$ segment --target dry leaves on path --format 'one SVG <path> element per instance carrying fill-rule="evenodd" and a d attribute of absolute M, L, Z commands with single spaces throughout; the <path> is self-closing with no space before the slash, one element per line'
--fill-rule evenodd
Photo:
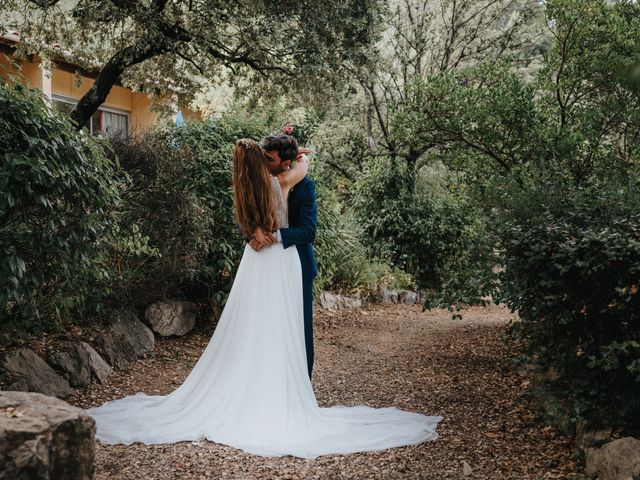
<path fill-rule="evenodd" d="M 580 471 L 568 441 L 538 420 L 529 405 L 526 380 L 514 371 L 509 350 L 501 338 L 511 315 L 500 307 L 472 308 L 464 312 L 463 320 L 452 320 L 446 311 L 421 312 L 418 306 L 372 306 L 374 307 L 331 314 L 318 312 L 315 321 L 316 360 L 313 383 L 317 398 L 321 406 L 365 404 L 376 407 L 390 406 L 445 417 L 439 428 L 440 440 L 426 444 L 358 454 L 324 456 L 314 460 L 285 457 L 266 458 L 250 455 L 230 447 L 209 442 L 148 446 L 140 444 L 129 446 L 97 445 L 97 479 L 271 479 L 461 479 L 557 479 L 580 478 Z M 212 328 L 203 328 L 184 338 L 158 340 L 154 358 L 142 360 L 112 375 L 107 385 L 93 385 L 72 397 L 71 403 L 84 407 L 95 406 L 105 401 L 142 391 L 148 394 L 166 394 L 180 385 L 209 341 Z"/>

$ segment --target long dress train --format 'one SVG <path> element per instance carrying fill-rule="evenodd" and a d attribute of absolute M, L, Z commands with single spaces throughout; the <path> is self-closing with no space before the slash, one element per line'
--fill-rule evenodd
<path fill-rule="evenodd" d="M 228 300 L 212 338 L 196 364 L 182 385 L 166 396 L 148 396 L 142 392 L 86 410 L 96 420 L 98 440 L 109 444 L 138 442 L 152 444 L 207 440 L 232 446 L 257 455 L 270 456 L 290 455 L 307 458 L 328 454 L 340 454 L 417 444 L 437 439 L 436 426 L 443 418 L 403 411 L 394 407 L 382 408 L 337 406 L 322 408 L 318 406 L 307 372 L 303 322 L 302 275 L 299 257 L 295 247 L 284 249 L 280 242 L 257 253 L 246 245 Z M 280 213 L 282 225 L 286 223 L 286 214 Z"/>

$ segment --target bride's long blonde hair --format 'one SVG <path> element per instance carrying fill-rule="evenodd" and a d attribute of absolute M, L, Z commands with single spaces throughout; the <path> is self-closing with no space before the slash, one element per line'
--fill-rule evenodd
<path fill-rule="evenodd" d="M 233 190 L 234 204 L 238 222 L 244 235 L 252 235 L 256 228 L 260 228 L 266 232 L 276 231 L 278 227 L 275 211 L 275 200 L 271 182 L 271 178 L 263 151 L 258 143 L 251 139 L 244 138 L 237 141 L 233 149 Z"/>

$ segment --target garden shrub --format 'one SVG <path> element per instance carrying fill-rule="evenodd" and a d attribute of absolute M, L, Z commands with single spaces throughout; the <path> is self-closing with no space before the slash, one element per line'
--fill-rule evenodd
<path fill-rule="evenodd" d="M 508 61 L 491 61 L 458 71 L 426 77 L 414 83 L 395 118 L 397 128 L 416 148 L 431 149 L 452 169 L 464 172 L 478 204 L 484 208 L 503 268 L 493 292 L 496 301 L 503 301 L 520 314 L 517 330 L 527 341 L 533 360 L 554 368 L 559 379 L 556 383 L 562 402 L 574 406 L 574 414 L 636 431 L 640 429 L 638 286 L 640 280 L 638 260 L 638 202 L 640 115 L 637 84 L 640 37 L 640 6 L 635 2 L 592 1 L 587 4 L 570 0 L 548 0 L 544 7 L 554 37 L 534 82 L 523 79 Z"/>
<path fill-rule="evenodd" d="M 19 84 L 0 80 L 0 320 L 4 332 L 16 329 L 35 332 L 51 328 L 71 315 L 81 315 L 100 307 L 100 298 L 93 290 L 95 283 L 102 280 L 105 274 L 98 263 L 106 241 L 114 232 L 116 226 L 110 211 L 119 203 L 117 167 L 105 154 L 106 146 L 82 131 L 78 133 L 67 117 L 51 110 L 38 90 L 32 90 Z"/>
<path fill-rule="evenodd" d="M 530 352 L 537 361 L 555 369 L 572 398 L 576 413 L 610 425 L 637 425 L 640 414 L 640 246 L 640 190 L 633 180 L 626 183 L 619 179 L 600 179 L 576 188 L 558 182 L 558 177 L 536 184 L 526 196 L 523 191 L 503 219 L 502 245 L 505 262 L 500 278 L 501 299 L 519 314 L 521 324 L 519 333 L 529 340 Z"/>
<path fill-rule="evenodd" d="M 358 220 L 363 227 L 362 240 L 368 248 L 369 255 L 382 259 L 413 276 L 419 288 L 432 290 L 429 302 L 436 306 L 441 294 L 455 296 L 465 303 L 476 303 L 481 301 L 490 285 L 490 275 L 492 264 L 490 243 L 485 232 L 483 216 L 469 201 L 462 189 L 435 166 L 430 169 L 424 168 L 416 173 L 415 188 L 410 191 L 405 181 L 407 174 L 405 165 L 387 158 L 378 158 L 370 161 L 362 175 L 356 180 L 354 202 Z M 465 279 L 456 284 L 456 279 Z"/>
<path fill-rule="evenodd" d="M 317 179 L 317 191 L 319 208 L 318 217 L 318 232 L 314 246 L 320 274 L 314 283 L 316 290 L 328 289 L 366 296 L 372 294 L 381 286 L 392 288 L 417 288 L 412 276 L 397 268 L 393 268 L 384 261 L 370 257 L 362 240 L 362 232 L 354 213 L 342 207 L 331 185 L 331 181 L 326 175 L 322 164 L 315 164 L 313 174 Z"/>
<path fill-rule="evenodd" d="M 213 298 L 223 303 L 230 288 L 235 270 L 241 256 L 242 238 L 237 230 L 231 194 L 231 149 L 237 138 L 248 137 L 260 138 L 265 126 L 257 122 L 244 121 L 242 118 L 227 116 L 219 119 L 159 129 L 134 138 L 114 141 L 114 150 L 124 170 L 128 172 L 132 182 L 124 192 L 120 220 L 123 225 L 137 225 L 142 236 L 148 238 L 149 251 L 142 255 L 114 250 L 109 260 L 111 269 L 122 265 L 120 279 L 113 287 L 119 302 L 132 301 L 140 307 L 163 297 L 181 295 L 191 299 Z"/>

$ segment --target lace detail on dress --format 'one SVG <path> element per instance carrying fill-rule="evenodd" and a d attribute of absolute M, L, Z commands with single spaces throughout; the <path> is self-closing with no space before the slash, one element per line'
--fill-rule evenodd
<path fill-rule="evenodd" d="M 287 204 L 282 192 L 281 187 L 277 178 L 272 176 L 272 187 L 275 193 L 275 211 L 277 220 L 280 228 L 288 228 L 288 219 Z"/>

